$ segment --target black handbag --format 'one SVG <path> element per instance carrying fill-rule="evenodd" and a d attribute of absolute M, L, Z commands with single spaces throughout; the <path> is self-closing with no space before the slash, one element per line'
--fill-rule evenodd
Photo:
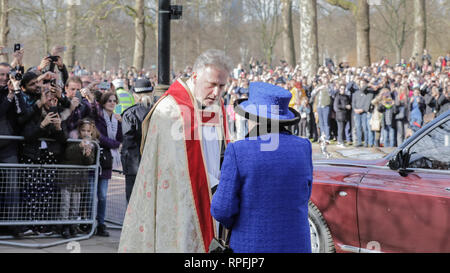
<path fill-rule="evenodd" d="M 113 164 L 113 160 L 112 155 L 110 149 L 106 148 L 101 148 L 100 155 L 100 165 L 102 168 L 103 169 L 112 169 Z"/>
<path fill-rule="evenodd" d="M 231 234 L 231 230 L 230 229 L 226 235 L 225 240 L 222 239 L 225 231 L 222 225 L 220 223 L 219 228 L 219 238 L 213 238 L 213 239 L 210 244 L 209 249 L 209 253 L 233 253 L 233 250 L 229 247 L 229 243 Z"/>

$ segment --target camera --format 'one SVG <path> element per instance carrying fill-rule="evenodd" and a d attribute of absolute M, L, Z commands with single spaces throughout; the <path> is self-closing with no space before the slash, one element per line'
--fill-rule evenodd
<path fill-rule="evenodd" d="M 56 79 L 52 79 L 50 80 L 45 80 L 44 79 L 43 84 L 47 84 L 50 83 L 52 87 L 53 85 L 55 88 L 56 84 Z"/>
<path fill-rule="evenodd" d="M 52 61 L 50 62 L 56 63 L 57 62 L 59 57 L 57 56 L 48 56 L 48 58 Z"/>
<path fill-rule="evenodd" d="M 9 73 L 9 75 L 13 77 L 16 81 L 21 81 L 23 76 L 21 72 L 22 71 L 20 71 L 16 69 L 12 70 Z"/>
<path fill-rule="evenodd" d="M 43 72 L 49 72 L 47 71 L 54 72 L 55 72 L 55 68 L 56 64 L 58 61 L 59 56 L 48 56 L 47 58 L 50 62 L 49 66 L 47 66 L 47 70 L 46 68 Z"/>

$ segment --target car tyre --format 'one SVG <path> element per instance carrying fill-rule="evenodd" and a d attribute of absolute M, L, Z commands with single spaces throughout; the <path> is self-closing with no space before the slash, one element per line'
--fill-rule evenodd
<path fill-rule="evenodd" d="M 308 212 L 308 216 L 311 234 L 311 245 L 313 253 L 335 253 L 335 248 L 331 234 L 331 233 L 326 222 L 318 208 L 309 200 L 308 208 L 309 208 Z"/>

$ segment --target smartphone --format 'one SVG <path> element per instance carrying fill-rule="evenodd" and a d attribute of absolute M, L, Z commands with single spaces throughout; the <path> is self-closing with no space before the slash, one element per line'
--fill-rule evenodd
<path fill-rule="evenodd" d="M 82 95 L 79 89 L 78 91 L 77 89 L 75 97 L 76 96 L 79 100 L 81 104 L 82 99 Z"/>
<path fill-rule="evenodd" d="M 51 108 L 50 106 L 49 112 L 54 113 L 58 113 L 58 107 L 54 106 L 53 106 Z"/>
<path fill-rule="evenodd" d="M 97 87 L 99 88 L 97 89 L 104 90 L 109 90 L 111 88 L 111 84 L 108 82 L 101 82 Z"/>
<path fill-rule="evenodd" d="M 21 45 L 23 44 L 17 43 L 15 44 L 14 45 L 14 52 L 19 51 L 20 51 L 23 46 Z"/>

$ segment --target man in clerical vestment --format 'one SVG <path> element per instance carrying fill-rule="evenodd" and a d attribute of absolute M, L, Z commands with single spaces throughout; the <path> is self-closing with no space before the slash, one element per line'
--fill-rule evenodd
<path fill-rule="evenodd" d="M 228 57 L 222 51 L 209 50 L 197 58 L 191 78 L 185 79 L 178 79 L 158 101 L 144 120 L 142 128 L 143 135 L 141 151 L 142 158 L 126 214 L 120 239 L 119 252 L 207 252 L 210 243 L 216 232 L 215 223 L 210 215 L 211 189 L 219 182 L 221 156 L 229 139 L 225 109 L 221 98 L 232 66 Z"/>

